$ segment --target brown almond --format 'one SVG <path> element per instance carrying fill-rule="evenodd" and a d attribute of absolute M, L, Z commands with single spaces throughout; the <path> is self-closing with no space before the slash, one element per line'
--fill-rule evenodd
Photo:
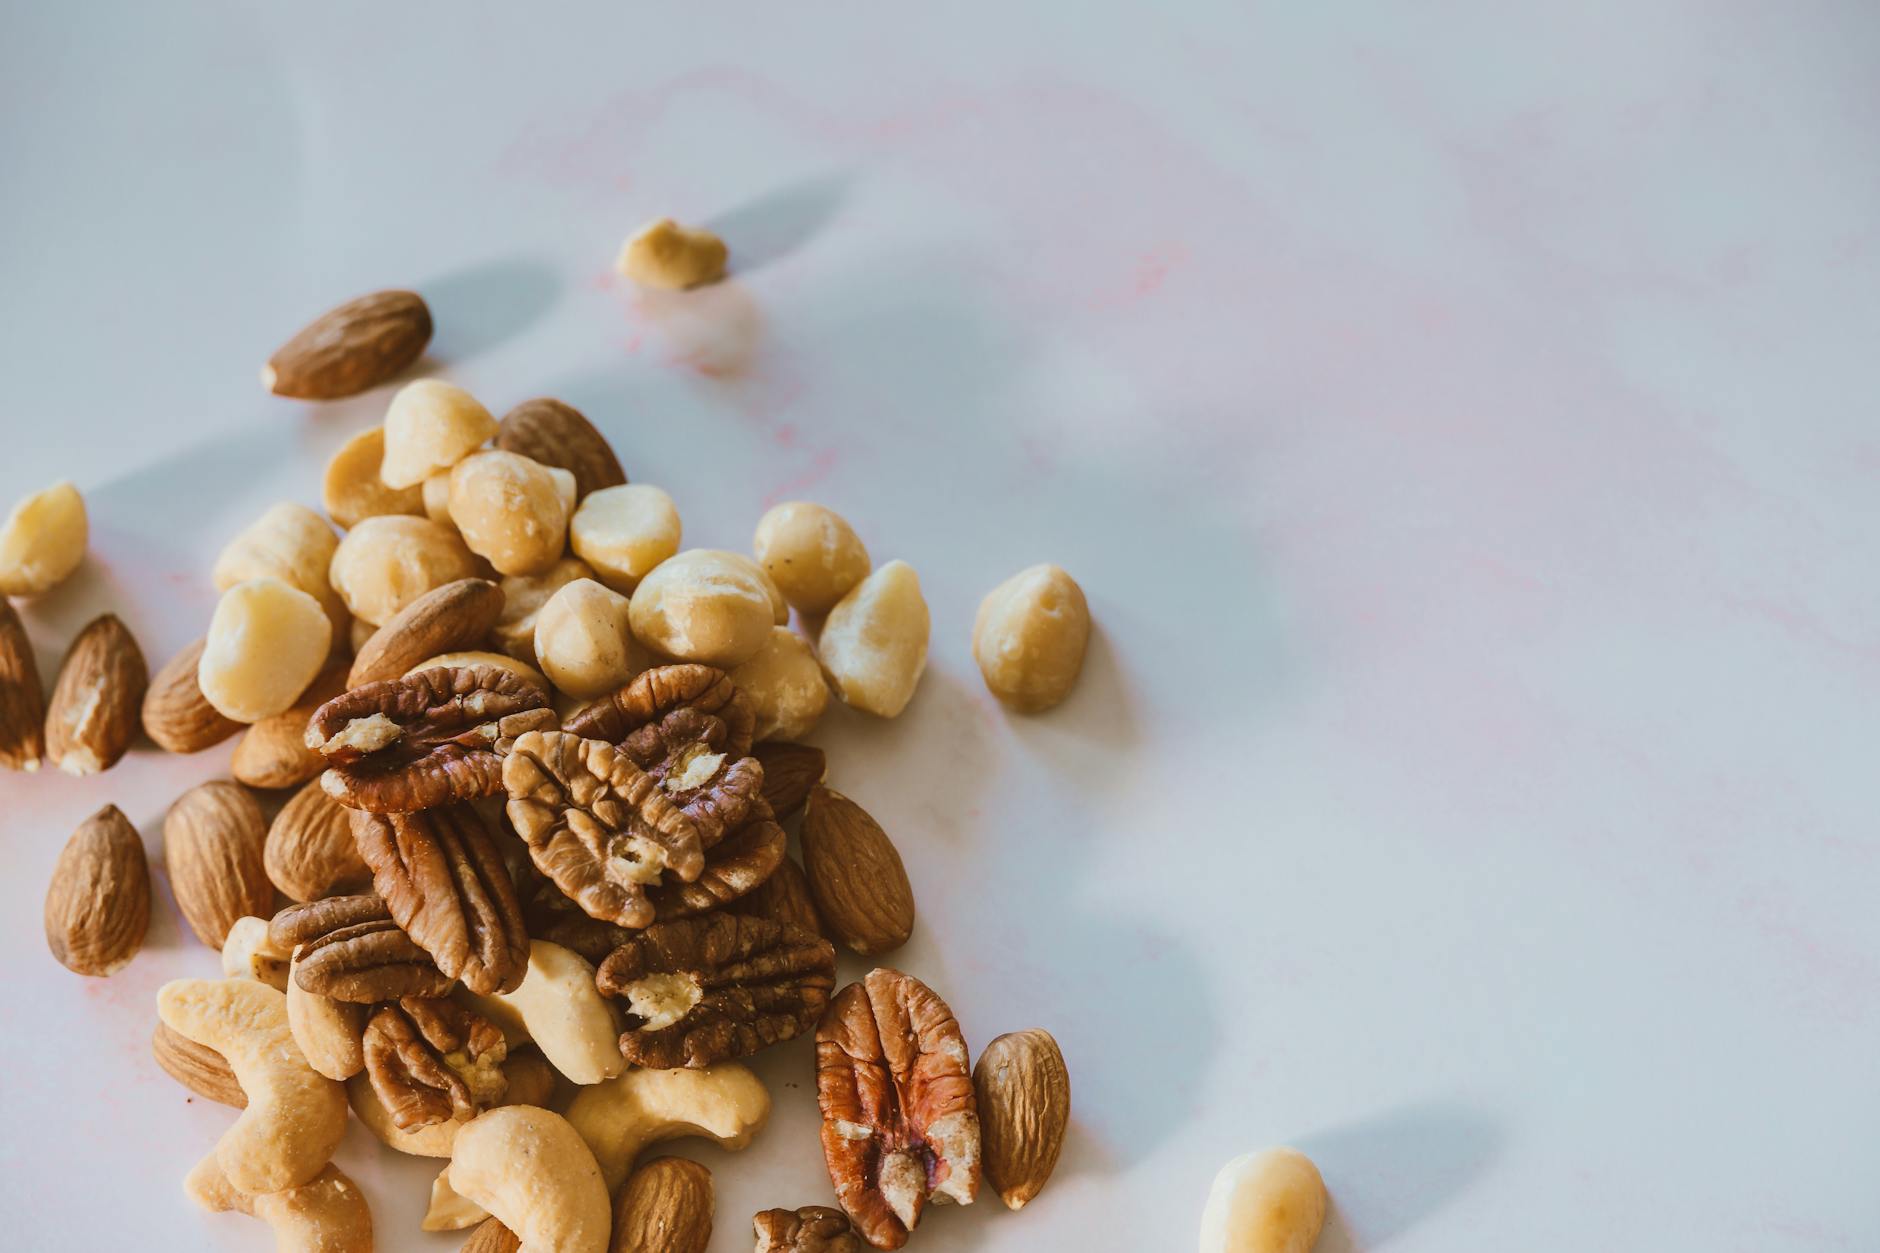
<path fill-rule="evenodd" d="M 67 773 L 80 776 L 99 773 L 115 765 L 128 748 L 138 726 L 140 707 L 149 681 L 145 660 L 131 633 L 115 615 L 105 614 L 88 624 L 72 644 L 63 663 L 47 708 L 46 756 Z"/>
<path fill-rule="evenodd" d="M 192 1041 L 159 1021 L 153 1033 L 151 1042 L 153 1057 L 163 1070 L 189 1090 L 210 1100 L 237 1108 L 246 1108 L 247 1097 L 228 1062 L 216 1050 Z"/>
<path fill-rule="evenodd" d="M 1063 1057 L 1054 1037 L 1040 1028 L 997 1036 L 984 1050 L 973 1073 L 982 1137 L 983 1170 L 1009 1209 L 1019 1210 L 1043 1188 L 1057 1164 L 1070 1116 L 1070 1081 Z"/>
<path fill-rule="evenodd" d="M 774 921 L 796 925 L 817 936 L 824 936 L 824 930 L 815 905 L 805 873 L 795 860 L 786 856 L 773 873 L 755 890 L 732 903 L 731 908 L 736 912 L 768 918 Z"/>
<path fill-rule="evenodd" d="M 677 1157 L 665 1156 L 652 1159 L 631 1174 L 616 1197 L 614 1224 L 609 1253 L 704 1253 L 710 1243 L 714 1205 L 714 1189 L 710 1170 L 696 1162 Z"/>
<path fill-rule="evenodd" d="M 263 386 L 276 395 L 321 401 L 349 396 L 391 380 L 418 359 L 433 334 L 432 316 L 421 296 L 409 291 L 386 290 L 359 297 L 323 314 L 276 351 L 262 371 Z"/>
<path fill-rule="evenodd" d="M 369 889 L 373 874 L 358 853 L 351 826 L 352 811 L 325 793 L 317 779 L 308 782 L 287 802 L 268 829 L 264 847 L 264 863 L 269 880 L 286 896 L 298 903 Z"/>
<path fill-rule="evenodd" d="M 266 874 L 263 851 L 267 826 L 257 801 L 246 789 L 232 782 L 218 780 L 201 784 L 185 793 L 172 806 L 163 824 L 165 861 L 174 896 L 192 930 L 204 944 L 220 950 L 230 928 L 243 916 L 269 917 L 273 912 L 274 889 Z"/>
<path fill-rule="evenodd" d="M 491 1217 L 479 1224 L 462 1247 L 461 1253 L 518 1253 L 521 1247 L 520 1239 L 497 1218 Z"/>
<path fill-rule="evenodd" d="M 196 753 L 223 741 L 242 729 L 242 725 L 218 712 L 202 694 L 197 676 L 206 638 L 198 638 L 165 664 L 151 679 L 143 701 L 141 719 L 146 734 L 165 751 L 178 754 Z"/>
<path fill-rule="evenodd" d="M 864 957 L 885 952 L 903 945 L 911 934 L 915 918 L 915 901 L 900 855 L 879 824 L 853 800 L 818 783 L 808 798 L 800 834 L 806 875 L 816 907 L 831 936 Z"/>
<path fill-rule="evenodd" d="M 359 647 L 346 684 L 348 690 L 369 682 L 399 678 L 419 663 L 438 655 L 480 648 L 493 629 L 502 611 L 503 592 L 495 582 L 469 577 L 438 587 L 413 601 L 384 624 Z"/>
<path fill-rule="evenodd" d="M 36 771 L 44 755 L 45 697 L 32 647 L 23 625 L 10 601 L 0 596 L 0 766 L 13 770 Z"/>
<path fill-rule="evenodd" d="M 137 831 L 117 807 L 109 804 L 83 822 L 67 842 L 55 864 L 44 906 L 45 935 L 53 956 L 68 969 L 85 976 L 108 976 L 125 966 L 140 949 L 147 930 L 150 908 L 150 881 L 143 843 Z"/>
<path fill-rule="evenodd" d="M 792 815 L 805 804 L 812 789 L 826 777 L 826 758 L 822 748 L 786 741 L 766 741 L 753 746 L 752 752 L 764 769 L 762 794 L 779 820 Z"/>
<path fill-rule="evenodd" d="M 244 733 L 231 758 L 231 772 L 238 782 L 261 789 L 280 789 L 296 787 L 316 777 L 325 768 L 325 760 L 305 743 L 307 725 L 316 709 L 345 690 L 347 662 L 343 659 L 332 662 L 316 677 L 296 704 L 287 710 L 252 724 Z"/>
<path fill-rule="evenodd" d="M 581 412 L 558 400 L 544 397 L 523 401 L 502 418 L 494 441 L 497 448 L 531 458 L 541 464 L 566 469 L 575 476 L 577 501 L 593 491 L 627 483 L 627 477 L 607 440 Z"/>

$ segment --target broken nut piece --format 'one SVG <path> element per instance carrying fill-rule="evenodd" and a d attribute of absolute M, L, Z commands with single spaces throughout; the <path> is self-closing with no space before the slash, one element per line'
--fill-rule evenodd
<path fill-rule="evenodd" d="M 728 250 L 723 240 L 708 229 L 684 226 L 669 218 L 663 218 L 646 225 L 623 245 L 616 267 L 620 273 L 641 286 L 661 290 L 682 290 L 718 281 L 725 273 Z"/>

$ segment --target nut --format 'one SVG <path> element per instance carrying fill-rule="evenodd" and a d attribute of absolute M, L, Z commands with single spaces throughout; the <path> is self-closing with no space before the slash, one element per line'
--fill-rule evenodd
<path fill-rule="evenodd" d="M 805 805 L 812 788 L 826 777 L 826 758 L 821 748 L 780 740 L 756 743 L 752 752 L 764 769 L 763 796 L 779 819 L 790 816 Z"/>
<path fill-rule="evenodd" d="M 519 403 L 501 420 L 494 442 L 499 449 L 526 456 L 544 465 L 568 470 L 575 477 L 577 498 L 586 499 L 591 493 L 626 483 L 626 475 L 605 437 L 575 408 L 552 398 L 536 398 Z"/>
<path fill-rule="evenodd" d="M 448 1176 L 451 1187 L 461 1196 L 483 1207 L 518 1236 L 523 1253 L 606 1253 L 612 1217 L 609 1193 L 591 1151 L 567 1120 L 548 1110 L 530 1106 L 512 1106 L 489 1110 L 466 1125 L 456 1136 Z"/>
<path fill-rule="evenodd" d="M 185 1180 L 185 1192 L 203 1208 L 212 1212 L 237 1211 L 266 1221 L 276 1234 L 277 1248 L 285 1253 L 373 1253 L 373 1232 L 369 1206 L 357 1186 L 345 1174 L 329 1163 L 308 1183 L 275 1192 L 255 1194 L 233 1186 L 216 1154 L 200 1161 Z"/>
<path fill-rule="evenodd" d="M 524 980 L 514 991 L 490 998 L 468 997 L 469 1003 L 480 1008 L 486 1000 L 511 1010 L 520 1019 L 527 1034 L 555 1069 L 575 1084 L 592 1085 L 621 1072 L 626 1065 L 618 1047 L 619 1024 L 610 1003 L 595 988 L 593 966 L 577 954 L 557 944 L 538 939 L 532 942 Z M 500 1022 L 496 1012 L 485 1015 Z"/>
<path fill-rule="evenodd" d="M 1058 1161 L 1070 1115 L 1070 1082 L 1063 1056 L 1054 1038 L 1041 1028 L 998 1036 L 982 1053 L 973 1074 L 983 1139 L 984 1171 L 1009 1209 L 1019 1210 L 1045 1186 Z"/>
<path fill-rule="evenodd" d="M 1308 1253 L 1317 1241 L 1325 1220 L 1328 1198 L 1320 1172 L 1305 1155 L 1287 1147 L 1235 1157 L 1215 1177 L 1202 1215 L 1199 1247 L 1202 1253 Z"/>
<path fill-rule="evenodd" d="M 134 638 L 115 615 L 107 614 L 92 621 L 73 642 L 62 665 L 47 710 L 45 737 L 47 757 L 68 774 L 82 776 L 106 771 L 122 757 L 136 731 L 148 679 L 145 660 Z"/>
<path fill-rule="evenodd" d="M 496 421 L 476 399 L 461 388 L 438 379 L 422 379 L 403 386 L 394 396 L 385 417 L 385 451 L 380 473 L 384 483 L 395 489 L 417 487 L 430 475 L 450 468 L 496 433 Z"/>
<path fill-rule="evenodd" d="M 698 1163 L 664 1155 L 651 1160 L 632 1173 L 617 1198 L 609 1253 L 706 1253 L 713 1226 L 714 1190 L 710 1171 Z"/>
<path fill-rule="evenodd" d="M 345 1081 L 361 1073 L 364 1067 L 363 1035 L 368 1009 L 363 1004 L 341 1001 L 305 990 L 297 978 L 297 962 L 291 961 L 286 997 L 290 1030 L 296 1045 L 312 1067 L 319 1073 L 334 1080 Z"/>
<path fill-rule="evenodd" d="M 455 530 L 426 518 L 398 515 L 364 518 L 346 534 L 335 551 L 329 571 L 330 581 L 353 614 L 371 624 L 385 624 L 401 610 L 427 592 L 478 573 L 477 563 Z"/>
<path fill-rule="evenodd" d="M 973 628 L 973 653 L 989 691 L 1021 712 L 1036 713 L 1058 705 L 1069 693 L 1081 670 L 1091 628 L 1089 608 L 1080 586 L 1060 567 L 1043 563 L 1023 570 L 993 589 L 980 604 Z"/>
<path fill-rule="evenodd" d="M 734 902 L 730 907 L 738 912 L 750 914 L 795 926 L 812 935 L 821 937 L 824 932 L 805 873 L 795 861 L 785 856 L 771 875 L 753 891 Z"/>
<path fill-rule="evenodd" d="M 733 1152 L 747 1147 L 769 1117 L 771 1101 L 761 1081 L 740 1062 L 727 1061 L 702 1069 L 657 1070 L 634 1067 L 608 1081 L 583 1088 L 569 1104 L 567 1118 L 592 1150 L 610 1191 L 621 1186 L 637 1156 L 650 1145 L 688 1136 L 702 1136 Z"/>
<path fill-rule="evenodd" d="M 454 982 L 437 970 L 430 957 L 393 923 L 383 902 L 375 894 L 330 898 L 284 909 L 269 923 L 270 940 L 279 948 L 293 954 L 293 979 L 306 991 L 340 1001 L 365 1005 L 407 996 L 432 997 L 448 994 Z"/>
<path fill-rule="evenodd" d="M 450 494 L 451 474 L 450 470 L 441 470 L 429 475 L 419 487 L 424 516 L 435 522 L 455 528 L 450 509 Z"/>
<path fill-rule="evenodd" d="M 224 592 L 213 615 L 198 670 L 198 682 L 203 695 L 217 711 L 234 721 L 252 723 L 289 709 L 317 675 L 329 653 L 333 626 L 315 598 L 279 579 L 264 577 L 241 582 Z"/>
<path fill-rule="evenodd" d="M 548 572 L 538 575 L 505 576 L 500 585 L 503 595 L 502 611 L 492 632 L 496 643 L 509 655 L 531 665 L 537 664 L 535 645 L 536 624 L 542 607 L 561 588 L 578 579 L 591 579 L 594 572 L 584 562 L 572 557 L 563 557 Z"/>
<path fill-rule="evenodd" d="M 0 766 L 14 770 L 37 771 L 44 753 L 44 695 L 32 646 L 23 626 L 10 601 L 0 595 Z"/>
<path fill-rule="evenodd" d="M 510 452 L 494 450 L 473 453 L 457 463 L 450 472 L 448 501 L 451 518 L 471 551 L 489 560 L 499 574 L 542 574 L 554 566 L 566 546 L 574 482 L 568 471 L 550 469 L 526 457 Z M 557 475 L 567 480 L 567 499 Z"/>
<path fill-rule="evenodd" d="M 139 951 L 146 933 L 150 909 L 150 884 L 144 848 L 139 834 L 116 806 L 109 804 L 84 821 L 66 843 L 55 864 L 44 906 L 45 935 L 53 957 L 67 968 L 82 975 L 108 976 L 127 964 Z"/>
<path fill-rule="evenodd" d="M 244 785 L 265 789 L 295 788 L 317 777 L 325 765 L 324 758 L 305 744 L 306 723 L 320 706 L 346 689 L 344 659 L 331 659 L 288 709 L 253 723 L 241 736 L 231 758 L 230 773 Z"/>
<path fill-rule="evenodd" d="M 579 699 L 591 698 L 626 683 L 644 665 L 629 631 L 630 601 L 589 578 L 577 578 L 558 589 L 539 610 L 534 633 L 534 652 L 543 672 L 559 690 Z"/>
<path fill-rule="evenodd" d="M 0 525 L 0 596 L 34 596 L 48 591 L 68 578 L 83 561 L 88 541 L 88 522 L 83 499 L 71 482 L 60 482 L 22 499 Z"/>
<path fill-rule="evenodd" d="M 348 1082 L 348 1099 L 360 1121 L 384 1144 L 399 1152 L 422 1157 L 450 1158 L 458 1131 L 481 1110 L 473 1107 L 466 1113 L 404 1131 L 395 1124 L 392 1112 L 380 1098 L 369 1075 L 361 1073 Z M 536 1050 L 530 1048 L 520 1053 L 511 1053 L 504 1061 L 500 1071 L 504 1087 L 500 1105 L 548 1105 L 556 1084 L 555 1073 Z"/>
<path fill-rule="evenodd" d="M 388 515 L 419 515 L 425 510 L 420 491 L 416 486 L 397 489 L 387 486 L 381 477 L 385 443 L 384 427 L 374 426 L 351 437 L 335 453 L 327 465 L 322 482 L 322 505 L 335 523 L 342 528 L 350 528 L 369 517 Z"/>
<path fill-rule="evenodd" d="M 380 1006 L 373 1013 L 363 1036 L 366 1072 L 373 1089 L 398 1129 L 406 1131 L 455 1119 L 466 1120 L 500 1102 L 508 1085 L 501 1068 L 508 1051 L 501 1032 L 479 1015 L 449 998 L 407 998 Z"/>
<path fill-rule="evenodd" d="M 897 948 L 910 937 L 915 918 L 914 898 L 900 856 L 882 828 L 866 811 L 843 795 L 820 784 L 811 790 L 800 833 L 806 874 L 817 909 L 833 937 L 857 953 L 871 955 Z"/>
<path fill-rule="evenodd" d="M 648 572 L 678 552 L 682 531 L 680 518 L 671 496 L 658 487 L 643 484 L 621 485 L 594 491 L 582 500 L 569 525 L 571 547 L 612 589 L 629 595 Z"/>
<path fill-rule="evenodd" d="M 152 676 L 143 700 L 141 719 L 146 734 L 164 750 L 179 754 L 194 753 L 217 744 L 243 729 L 241 724 L 220 714 L 203 696 L 198 679 L 200 659 L 207 642 L 205 636 L 183 649 Z"/>
<path fill-rule="evenodd" d="M 911 698 L 925 666 L 930 627 L 929 613 L 914 569 L 902 560 L 888 562 L 856 586 L 830 611 L 817 643 L 823 669 L 837 695 L 850 706 L 883 717 L 897 717 Z"/>
<path fill-rule="evenodd" d="M 711 553 L 717 558 L 745 571 L 758 581 L 763 588 L 771 606 L 773 625 L 784 625 L 789 622 L 790 608 L 779 587 L 764 568 L 753 558 L 744 554 L 727 550 L 697 550 Z"/>
<path fill-rule="evenodd" d="M 633 636 L 650 648 L 670 658 L 724 667 L 736 666 L 752 657 L 768 638 L 776 617 L 769 592 L 754 563 L 716 550 L 691 549 L 655 566 L 637 585 L 631 598 L 630 619 Z"/>
<path fill-rule="evenodd" d="M 428 659 L 411 668 L 407 675 L 434 669 L 483 666 L 505 671 L 537 686 L 546 695 L 552 694 L 552 689 L 546 678 L 532 666 L 506 654 L 472 650 L 442 654 Z"/>
<path fill-rule="evenodd" d="M 225 977 L 253 979 L 285 992 L 289 975 L 291 951 L 273 945 L 269 932 L 269 921 L 251 914 L 238 920 L 230 929 L 221 949 L 221 965 Z"/>
<path fill-rule="evenodd" d="M 224 592 L 245 581 L 258 578 L 276 578 L 308 594 L 320 604 L 332 623 L 332 637 L 337 638 L 350 627 L 347 606 L 329 583 L 329 568 L 340 541 L 330 525 L 315 512 L 298 503 L 282 502 L 269 509 L 225 547 L 215 563 L 213 578 L 218 591 Z"/>
<path fill-rule="evenodd" d="M 951 1009 L 919 980 L 893 970 L 879 969 L 834 996 L 817 1031 L 818 1092 L 825 1160 L 842 1206 L 871 1245 L 885 1250 L 902 1247 L 929 1199 L 970 1204 L 975 1199 L 980 1173 L 980 1134 L 967 1050 Z"/>
<path fill-rule="evenodd" d="M 684 226 L 668 218 L 651 222 L 625 242 L 616 264 L 618 272 L 641 286 L 661 290 L 681 290 L 719 281 L 725 274 L 728 251 L 724 241 L 707 229 Z"/>
<path fill-rule="evenodd" d="M 225 1059 L 215 1050 L 195 1043 L 158 1021 L 153 1032 L 151 1044 L 153 1057 L 163 1070 L 189 1090 L 208 1099 L 236 1108 L 246 1108 L 247 1097 Z"/>
<path fill-rule="evenodd" d="M 675 665 L 650 668 L 628 684 L 571 714 L 563 726 L 570 733 L 615 744 L 643 769 L 664 775 L 678 757 L 701 743 L 732 763 L 750 754 L 755 716 L 749 702 L 723 672 L 703 665 Z"/>
<path fill-rule="evenodd" d="M 521 1248 L 519 1238 L 496 1218 L 487 1218 L 478 1225 L 462 1247 L 459 1253 L 516 1253 Z"/>
<path fill-rule="evenodd" d="M 226 781 L 209 781 L 187 791 L 171 807 L 163 822 L 164 855 L 172 892 L 191 929 L 204 944 L 219 950 L 237 920 L 250 915 L 265 916 L 271 912 L 274 888 L 266 876 L 263 853 L 266 826 L 258 803 L 243 787 Z"/>
<path fill-rule="evenodd" d="M 829 694 L 816 654 L 807 640 L 785 626 L 774 626 L 767 641 L 753 657 L 731 671 L 731 679 L 749 698 L 756 714 L 755 736 L 760 740 L 804 738 L 812 732 L 827 706 Z"/>
<path fill-rule="evenodd" d="M 647 896 L 654 906 L 655 921 L 662 922 L 707 913 L 740 900 L 769 880 L 786 858 L 787 835 L 758 800 L 750 819 L 707 851 L 705 867 L 696 881 L 666 881 L 650 889 Z"/>
<path fill-rule="evenodd" d="M 415 598 L 390 618 L 358 649 L 345 685 L 348 689 L 372 682 L 397 679 L 425 660 L 443 654 L 477 648 L 488 635 L 505 608 L 505 594 L 492 582 L 478 578 L 465 578 L 443 584 Z"/>
<path fill-rule="evenodd" d="M 847 1216 L 839 1210 L 821 1206 L 806 1206 L 793 1211 L 779 1208 L 761 1212 L 754 1217 L 753 1224 L 756 1240 L 755 1253 L 864 1253 L 867 1246 L 853 1231 Z"/>
<path fill-rule="evenodd" d="M 269 827 L 263 849 L 264 866 L 270 882 L 292 901 L 305 902 L 358 891 L 371 885 L 372 874 L 355 845 L 352 828 L 353 812 L 326 794 L 318 780 L 308 781 L 284 806 Z"/>
<path fill-rule="evenodd" d="M 330 400 L 354 395 L 391 380 L 417 360 L 433 335 L 431 314 L 421 296 L 411 291 L 385 290 L 355 298 L 323 314 L 292 337 L 274 353 L 262 371 L 262 385 L 275 395 L 309 400 Z"/>
<path fill-rule="evenodd" d="M 806 615 L 825 614 L 869 574 L 872 565 L 866 548 L 847 521 L 822 505 L 801 501 L 781 503 L 767 511 L 757 524 L 753 550 L 758 561 L 774 580 L 790 604 Z"/>

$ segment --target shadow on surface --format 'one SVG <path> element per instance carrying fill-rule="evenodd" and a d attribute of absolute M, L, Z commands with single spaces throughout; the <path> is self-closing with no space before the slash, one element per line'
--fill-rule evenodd
<path fill-rule="evenodd" d="M 491 349 L 523 332 L 551 308 L 563 284 L 554 270 L 543 260 L 518 256 L 482 262 L 437 276 L 421 284 L 418 289 L 431 308 L 436 324 L 435 336 L 427 352 L 427 359 L 452 364 Z"/>
<path fill-rule="evenodd" d="M 1475 1109 L 1456 1101 L 1436 1100 L 1389 1110 L 1373 1117 L 1302 1137 L 1295 1145 L 1318 1165 L 1335 1200 L 1336 1222 L 1328 1221 L 1327 1233 L 1340 1233 L 1344 1243 L 1320 1243 L 1321 1252 L 1360 1248 L 1358 1234 L 1372 1246 L 1399 1235 L 1464 1191 L 1493 1159 L 1504 1137 L 1501 1130 Z"/>
<path fill-rule="evenodd" d="M 707 226 L 727 241 L 733 273 L 748 273 L 791 253 L 816 236 L 834 217 L 847 193 L 849 175 L 832 173 L 805 178 L 774 189 L 710 219 Z"/>

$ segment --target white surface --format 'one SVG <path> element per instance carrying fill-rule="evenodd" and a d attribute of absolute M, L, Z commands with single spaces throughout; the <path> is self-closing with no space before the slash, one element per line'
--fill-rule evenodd
<path fill-rule="evenodd" d="M 1277 1141 L 1314 1154 L 1338 1202 L 1327 1250 L 1850 1249 L 1877 1247 L 1874 1031 L 1880 1016 L 1873 749 L 1880 726 L 1880 436 L 1875 436 L 1877 11 L 1860 3 L 1488 5 L 414 6 L 8 2 L 0 35 L 0 356 L 6 387 L 0 498 L 72 476 L 92 502 L 94 554 L 81 579 L 24 610 L 46 674 L 85 619 L 115 609 L 158 664 L 206 622 L 218 545 L 276 498 L 314 499 L 326 453 L 383 411 L 385 393 L 315 410 L 261 395 L 257 365 L 304 318 L 365 289 L 415 284 L 439 318 L 431 365 L 501 409 L 531 394 L 563 396 L 603 425 L 635 478 L 673 491 L 692 543 L 742 547 L 767 502 L 807 495 L 843 510 L 877 556 L 915 563 L 934 611 L 932 668 L 902 721 L 827 720 L 834 780 L 875 811 L 902 846 L 921 904 L 916 941 L 895 958 L 948 996 L 975 1048 L 1003 1030 L 1048 1025 L 1073 1069 L 1077 1119 L 1057 1179 L 1031 1208 L 931 1212 L 921 1250 L 1184 1249 L 1217 1164 Z M 164 805 L 226 759 L 168 760 L 145 747 L 103 780 L 0 778 L 9 1086 L 0 1133 L 0 1202 L 13 1248 L 260 1249 L 267 1234 L 244 1218 L 194 1213 L 179 1183 L 230 1117 L 170 1085 L 147 1057 L 154 988 L 173 974 L 213 971 L 160 884 L 149 950 L 112 981 L 79 981 L 47 957 L 37 923 L 45 878 L 67 831 L 114 799 L 156 848 Z M 1081 689 L 1050 717 L 1010 718 L 986 699 L 968 655 L 969 620 L 985 589 L 1041 558 L 1078 575 L 1101 623 Z M 831 1200 L 814 1141 L 809 1051 L 802 1041 L 763 1058 L 779 1115 L 742 1159 L 681 1144 L 717 1174 L 720 1251 L 746 1248 L 754 1209 Z M 664 213 L 715 223 L 732 243 L 736 281 L 684 301 L 640 301 L 607 278 L 620 239 Z M 432 1165 L 391 1159 L 356 1128 L 339 1160 L 370 1190 L 385 1250 L 456 1248 L 414 1232 Z"/>

